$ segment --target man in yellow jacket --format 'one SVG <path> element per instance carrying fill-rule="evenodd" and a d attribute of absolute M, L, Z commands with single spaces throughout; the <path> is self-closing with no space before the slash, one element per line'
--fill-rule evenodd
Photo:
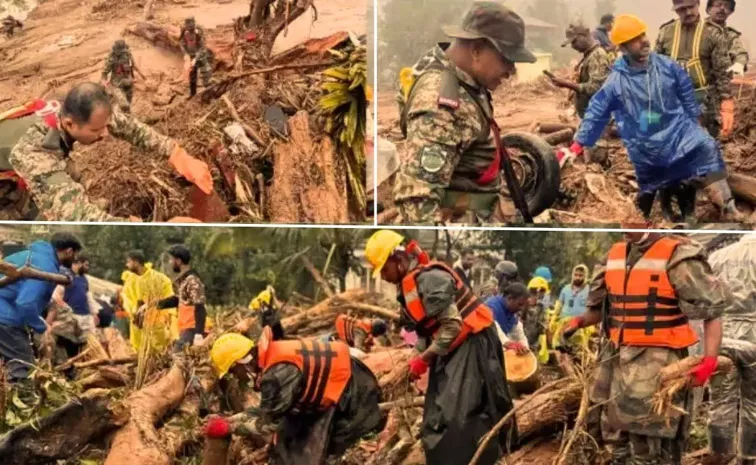
<path fill-rule="evenodd" d="M 133 275 L 124 282 L 124 307 L 131 316 L 130 333 L 130 342 L 135 350 L 139 350 L 145 337 L 143 333 L 148 332 L 153 347 L 160 350 L 166 348 L 170 342 L 178 337 L 177 316 L 176 308 L 165 311 L 158 310 L 156 306 L 158 301 L 174 295 L 171 279 L 161 272 L 154 270 L 151 263 L 147 263 L 142 251 L 137 250 L 127 253 L 126 268 Z M 135 317 L 142 306 L 146 306 L 143 321 L 136 321 Z"/>

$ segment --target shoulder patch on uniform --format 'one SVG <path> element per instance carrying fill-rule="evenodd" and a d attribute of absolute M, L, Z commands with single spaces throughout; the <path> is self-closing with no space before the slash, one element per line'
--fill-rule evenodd
<path fill-rule="evenodd" d="M 741 37 L 742 33 L 736 29 L 729 26 L 727 26 L 727 30 L 736 34 Z"/>
<path fill-rule="evenodd" d="M 454 109 L 458 109 L 460 105 L 460 103 L 459 99 L 453 99 L 448 97 L 440 96 L 438 98 L 438 105 Z"/>

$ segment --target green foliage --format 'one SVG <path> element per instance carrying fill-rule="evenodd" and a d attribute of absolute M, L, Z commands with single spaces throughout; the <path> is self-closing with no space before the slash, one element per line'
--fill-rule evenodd
<path fill-rule="evenodd" d="M 553 292 L 557 292 L 561 286 L 568 283 L 571 277 L 572 268 L 581 263 L 585 264 L 592 270 L 608 251 L 611 245 L 621 239 L 621 233 L 581 232 L 559 232 L 545 231 L 541 232 L 513 231 L 487 231 L 482 234 L 485 247 L 492 250 L 504 250 L 508 259 L 517 263 L 522 278 L 528 280 L 533 272 L 538 266 L 545 265 L 551 268 L 554 279 L 551 287 Z"/>

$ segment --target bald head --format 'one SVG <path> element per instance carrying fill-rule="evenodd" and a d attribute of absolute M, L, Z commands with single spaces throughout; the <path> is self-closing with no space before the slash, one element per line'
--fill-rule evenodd
<path fill-rule="evenodd" d="M 78 142 L 88 145 L 98 141 L 107 135 L 107 126 L 111 113 L 111 98 L 104 87 L 95 83 L 87 82 L 76 85 L 67 93 L 61 109 L 61 124 L 66 133 Z"/>

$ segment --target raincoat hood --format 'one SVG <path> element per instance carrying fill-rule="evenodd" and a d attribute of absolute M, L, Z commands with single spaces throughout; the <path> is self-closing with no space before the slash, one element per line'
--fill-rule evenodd
<path fill-rule="evenodd" d="M 575 139 L 580 144 L 586 147 L 593 147 L 613 116 L 636 173 L 641 191 L 651 192 L 686 180 L 725 170 L 725 165 L 717 143 L 698 123 L 702 108 L 696 101 L 692 83 L 686 71 L 677 63 L 665 56 L 651 53 L 647 68 L 633 68 L 625 56 L 615 62 L 612 72 L 602 88 L 592 99 Z"/>

